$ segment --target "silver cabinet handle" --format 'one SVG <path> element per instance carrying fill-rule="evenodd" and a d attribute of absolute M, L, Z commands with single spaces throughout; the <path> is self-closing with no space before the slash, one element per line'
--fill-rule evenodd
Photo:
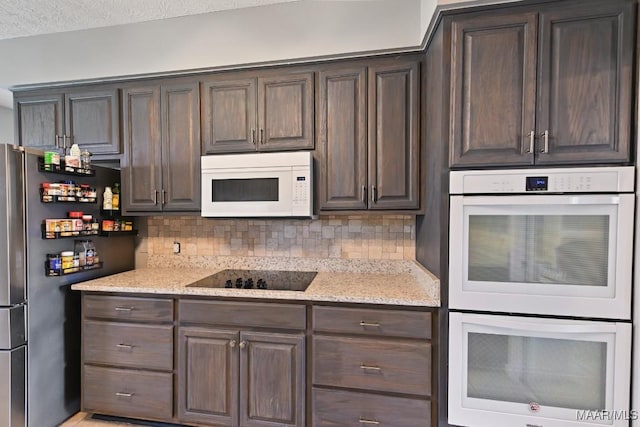
<path fill-rule="evenodd" d="M 229 345 L 232 349 L 233 348 L 235 347 L 237 343 L 236 340 L 230 340 Z"/>
<path fill-rule="evenodd" d="M 134 393 L 116 392 L 115 395 L 119 397 L 131 397 L 135 394 Z"/>
<path fill-rule="evenodd" d="M 535 147 L 535 132 L 532 130 L 529 135 L 529 147 L 527 151 L 525 152 L 530 153 L 534 153 Z"/>
<path fill-rule="evenodd" d="M 376 366 L 361 364 L 360 367 L 361 369 L 366 370 L 381 371 L 381 368 L 377 366 Z"/>
<path fill-rule="evenodd" d="M 264 130 L 262 127 L 260 130 L 260 141 L 259 139 L 260 144 L 264 144 Z"/>
<path fill-rule="evenodd" d="M 376 201 L 376 187 L 377 186 L 373 185 L 371 187 L 371 200 L 374 204 Z"/>
<path fill-rule="evenodd" d="M 154 205 L 157 205 L 158 201 L 158 192 L 159 191 L 155 190 L 154 189 L 153 194 Z"/>
<path fill-rule="evenodd" d="M 379 327 L 381 326 L 380 323 L 368 322 L 364 321 L 360 321 L 359 324 L 360 326 L 365 327 Z"/>
<path fill-rule="evenodd" d="M 360 419 L 359 417 L 359 423 L 362 424 L 375 425 L 379 425 L 380 423 L 379 421 L 366 419 L 361 417 Z"/>
<path fill-rule="evenodd" d="M 59 139 L 63 138 L 62 137 L 62 136 L 56 134 L 55 137 L 55 147 L 59 149 L 60 148 Z"/>
<path fill-rule="evenodd" d="M 133 349 L 134 346 L 133 345 L 123 344 L 116 344 L 116 347 L 124 349 Z"/>
<path fill-rule="evenodd" d="M 245 348 L 247 344 L 246 345 L 246 341 L 242 340 L 244 341 L 240 341 L 239 346 L 242 350 L 243 349 Z"/>
<path fill-rule="evenodd" d="M 366 186 L 364 185 L 362 185 L 361 190 L 361 199 L 363 203 L 366 203 Z"/>
<path fill-rule="evenodd" d="M 130 312 L 134 310 L 134 307 L 121 307 L 117 306 L 119 307 L 115 307 L 115 311 L 120 312 Z"/>
<path fill-rule="evenodd" d="M 65 151 L 65 155 L 66 154 L 66 150 L 71 147 L 72 143 L 71 144 L 72 137 L 65 134 L 64 136 L 63 134 L 63 147 Z M 69 139 L 69 146 L 67 146 L 66 140 Z"/>
<path fill-rule="evenodd" d="M 255 129 L 252 128 L 251 131 L 251 143 L 255 145 L 256 144 L 255 133 L 256 133 Z"/>
<path fill-rule="evenodd" d="M 542 150 L 539 152 L 547 154 L 549 153 L 549 130 L 545 130 L 543 134 L 544 146 Z"/>
<path fill-rule="evenodd" d="M 166 201 L 166 190 L 162 189 L 161 192 L 161 204 L 164 205 L 165 205 Z"/>

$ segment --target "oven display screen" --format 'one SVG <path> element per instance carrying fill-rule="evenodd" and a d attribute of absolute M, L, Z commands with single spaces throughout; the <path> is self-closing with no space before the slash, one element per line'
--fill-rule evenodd
<path fill-rule="evenodd" d="M 548 177 L 526 177 L 526 191 L 548 191 Z"/>

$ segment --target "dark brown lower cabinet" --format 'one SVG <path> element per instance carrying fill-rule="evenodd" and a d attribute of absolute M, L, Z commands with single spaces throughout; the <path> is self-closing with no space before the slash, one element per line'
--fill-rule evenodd
<path fill-rule="evenodd" d="M 305 427 L 305 333 L 304 306 L 274 304 L 189 300 L 180 302 L 180 321 L 188 324 L 179 328 L 178 373 L 178 418 L 180 422 L 220 426 L 265 427 L 282 426 Z M 249 330 L 254 321 L 259 324 L 269 325 L 273 328 L 290 328 L 287 332 L 269 329 Z M 222 315 L 232 309 L 236 314 Z M 290 333 L 291 328 L 300 330 Z M 250 313 L 246 318 L 242 312 Z"/>
<path fill-rule="evenodd" d="M 166 298 L 145 298 L 84 294 L 82 300 L 82 410 L 86 412 L 170 422 L 173 418 L 174 375 L 173 364 L 173 333 L 173 300 Z"/>
<path fill-rule="evenodd" d="M 314 306 L 312 310 L 313 335 L 312 342 L 312 418 L 314 427 L 375 425 L 401 427 L 428 427 L 432 425 L 432 353 L 431 338 L 432 322 L 431 313 L 368 308 L 348 308 L 325 306 Z"/>

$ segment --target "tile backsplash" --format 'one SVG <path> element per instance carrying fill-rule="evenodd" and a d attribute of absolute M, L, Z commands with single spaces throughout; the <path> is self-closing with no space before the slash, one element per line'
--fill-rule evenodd
<path fill-rule="evenodd" d="M 415 217 L 407 215 L 380 215 L 374 216 L 350 215 L 346 216 L 322 216 L 316 219 L 217 219 L 188 216 L 170 217 L 150 217 L 145 220 L 140 219 L 142 246 L 138 249 L 148 256 L 172 254 L 174 241 L 180 242 L 182 256 L 239 256 L 368 259 L 400 259 L 415 260 Z"/>

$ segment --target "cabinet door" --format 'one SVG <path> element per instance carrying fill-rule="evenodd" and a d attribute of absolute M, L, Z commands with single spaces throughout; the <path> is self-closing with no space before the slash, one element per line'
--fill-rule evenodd
<path fill-rule="evenodd" d="M 625 162 L 630 160 L 631 122 L 633 99 L 633 68 L 636 1 L 586 2 L 582 1 L 556 5 L 543 9 L 540 14 L 541 41 L 539 65 L 539 94 L 538 131 L 540 138 L 540 152 L 536 160 L 537 164 L 574 163 Z"/>
<path fill-rule="evenodd" d="M 123 128 L 124 150 L 121 166 L 122 180 L 122 190 L 121 194 L 122 208 L 124 212 L 141 211 L 157 212 L 162 210 L 162 206 L 159 202 L 159 194 L 162 188 L 161 120 L 160 107 L 160 86 L 124 88 L 123 93 Z"/>
<path fill-rule="evenodd" d="M 184 422 L 210 424 L 222 426 L 238 426 L 238 350 L 237 343 L 238 335 L 237 331 L 221 330 L 215 330 L 192 327 L 182 327 L 179 333 L 179 343 L 178 402 L 177 406 L 179 420 Z"/>
<path fill-rule="evenodd" d="M 162 130 L 162 147 L 163 171 L 161 200 L 164 211 L 198 211 L 200 207 L 200 151 L 199 114 L 199 98 L 198 83 L 187 83 L 183 84 L 169 84 L 161 86 Z"/>
<path fill-rule="evenodd" d="M 121 151 L 120 147 L 119 128 L 118 89 L 90 91 L 76 91 L 65 94 L 66 133 L 72 136 L 71 143 L 77 143 L 82 149 L 86 149 L 95 155 L 119 155 Z"/>
<path fill-rule="evenodd" d="M 259 151 L 271 151 L 309 149 L 314 149 L 314 97 L 313 72 L 268 77 L 262 77 L 258 79 L 258 99 Z"/>
<path fill-rule="evenodd" d="M 367 187 L 367 173 L 366 152 L 367 148 L 366 121 L 366 67 L 359 67 L 320 71 L 318 81 L 318 110 L 317 121 L 318 151 L 320 155 L 319 186 L 319 209 L 367 209 L 366 191 Z"/>
<path fill-rule="evenodd" d="M 63 97 L 61 94 L 41 95 L 20 95 L 16 94 L 14 103 L 15 131 L 15 144 L 27 147 L 56 148 L 57 136 L 62 136 L 64 133 L 63 110 Z"/>
<path fill-rule="evenodd" d="M 390 65 L 376 65 L 369 68 L 368 76 L 369 94 L 368 124 L 369 126 L 368 141 L 369 209 L 415 209 L 419 208 L 419 91 L 419 63 L 415 61 L 398 61 Z"/>
<path fill-rule="evenodd" d="M 450 166 L 524 165 L 533 163 L 534 157 L 535 93 L 537 14 L 524 12 L 496 14 L 492 11 L 454 19 L 452 23 L 451 137 L 450 154 Z"/>
<path fill-rule="evenodd" d="M 240 367 L 240 425 L 245 427 L 264 426 L 294 426 L 301 427 L 305 425 L 305 393 L 304 334 L 288 334 L 249 332 L 241 332 Z"/>
<path fill-rule="evenodd" d="M 254 78 L 235 80 L 218 79 L 202 83 L 202 118 L 203 150 L 206 154 L 256 151 L 257 125 L 257 90 L 256 85 L 258 81 Z"/>

